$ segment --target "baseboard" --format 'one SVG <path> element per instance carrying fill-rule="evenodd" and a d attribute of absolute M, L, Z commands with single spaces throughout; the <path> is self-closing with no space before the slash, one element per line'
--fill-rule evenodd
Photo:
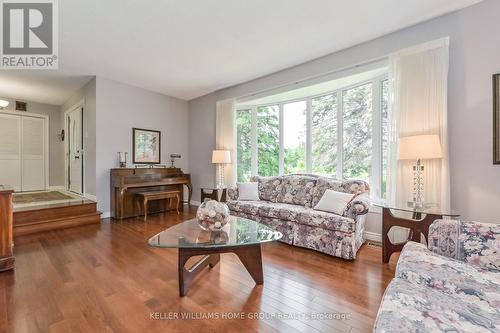
<path fill-rule="evenodd" d="M 97 197 L 94 195 L 86 193 L 84 193 L 83 196 L 88 199 L 92 201 L 97 202 Z"/>
<path fill-rule="evenodd" d="M 366 232 L 365 230 L 365 235 L 366 239 L 373 241 L 380 242 L 382 242 L 382 235 L 378 233 L 370 232 Z"/>
<path fill-rule="evenodd" d="M 191 200 L 191 205 L 197 206 L 201 205 L 201 202 L 199 201 Z"/>
<path fill-rule="evenodd" d="M 51 191 L 56 191 L 65 190 L 65 187 L 63 186 L 50 186 L 47 188 Z"/>
<path fill-rule="evenodd" d="M 101 214 L 101 219 L 106 218 L 110 218 L 111 216 L 111 215 L 110 211 L 106 212 L 105 212 Z"/>

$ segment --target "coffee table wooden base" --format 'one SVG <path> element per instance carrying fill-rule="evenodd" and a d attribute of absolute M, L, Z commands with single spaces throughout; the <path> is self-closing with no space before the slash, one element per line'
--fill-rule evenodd
<path fill-rule="evenodd" d="M 194 279 L 204 268 L 208 266 L 212 269 L 220 260 L 220 253 L 232 253 L 236 254 L 254 280 L 256 284 L 263 284 L 263 273 L 261 251 L 261 244 L 248 245 L 229 247 L 201 248 L 178 248 L 178 266 L 179 294 L 181 297 L 185 296 Z M 184 267 L 186 263 L 192 256 L 204 256 L 189 268 Z"/>

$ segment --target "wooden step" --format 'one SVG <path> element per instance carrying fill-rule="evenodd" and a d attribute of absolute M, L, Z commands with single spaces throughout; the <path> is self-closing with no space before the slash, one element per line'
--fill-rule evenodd
<path fill-rule="evenodd" d="M 25 207 L 14 210 L 14 236 L 26 235 L 27 234 L 76 226 L 95 223 L 100 223 L 100 217 L 101 213 L 97 211 L 95 202 L 88 200 L 80 201 L 29 207 Z"/>

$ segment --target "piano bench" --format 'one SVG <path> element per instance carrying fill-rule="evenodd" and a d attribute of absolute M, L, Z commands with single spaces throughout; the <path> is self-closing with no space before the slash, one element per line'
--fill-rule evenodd
<path fill-rule="evenodd" d="M 140 207 L 140 203 L 142 200 L 142 205 L 144 213 L 144 221 L 148 220 L 147 219 L 148 207 L 148 201 L 160 200 L 164 200 L 169 199 L 169 207 L 172 207 L 172 200 L 175 199 L 175 209 L 179 215 L 180 191 L 172 190 L 168 191 L 156 191 L 142 192 L 135 194 L 138 198 L 137 205 L 139 212 L 141 211 Z"/>

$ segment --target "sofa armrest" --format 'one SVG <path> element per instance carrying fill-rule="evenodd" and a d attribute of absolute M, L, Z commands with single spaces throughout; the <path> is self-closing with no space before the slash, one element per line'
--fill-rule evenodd
<path fill-rule="evenodd" d="M 237 200 L 239 195 L 238 192 L 238 188 L 236 187 L 229 187 L 227 190 L 227 195 L 229 200 Z"/>
<path fill-rule="evenodd" d="M 460 222 L 457 220 L 443 220 L 436 220 L 429 226 L 428 243 L 428 249 L 433 252 L 437 254 L 456 259 L 460 259 L 459 256 L 459 226 Z"/>
<path fill-rule="evenodd" d="M 429 237 L 428 246 L 429 250 L 442 255 L 464 261 L 474 266 L 478 269 L 500 272 L 500 225 L 494 224 L 475 222 L 468 222 L 456 220 L 436 220 L 431 225 L 429 229 Z"/>
<path fill-rule="evenodd" d="M 357 216 L 364 215 L 368 213 L 370 204 L 370 199 L 369 194 L 368 192 L 364 192 L 354 197 L 348 205 L 343 215 L 351 218 L 356 219 Z"/>

